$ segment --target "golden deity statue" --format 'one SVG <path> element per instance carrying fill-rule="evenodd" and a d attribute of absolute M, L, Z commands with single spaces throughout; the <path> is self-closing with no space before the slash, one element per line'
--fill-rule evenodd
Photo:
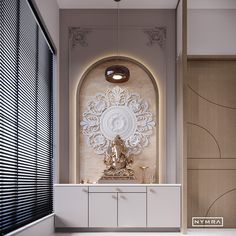
<path fill-rule="evenodd" d="M 104 164 L 106 165 L 106 169 L 104 170 L 104 174 L 100 180 L 135 180 L 134 171 L 130 168 L 131 164 L 133 164 L 133 157 L 127 155 L 128 151 L 126 147 L 124 142 L 119 135 L 117 135 L 108 148 L 104 160 Z"/>

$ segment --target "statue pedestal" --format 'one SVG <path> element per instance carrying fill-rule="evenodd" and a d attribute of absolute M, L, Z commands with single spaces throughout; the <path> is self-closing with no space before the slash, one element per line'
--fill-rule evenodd
<path fill-rule="evenodd" d="M 105 178 L 103 177 L 98 180 L 98 184 L 136 184 L 138 183 L 136 179 L 137 178 L 125 178 L 109 177 L 110 178 L 106 177 Z"/>

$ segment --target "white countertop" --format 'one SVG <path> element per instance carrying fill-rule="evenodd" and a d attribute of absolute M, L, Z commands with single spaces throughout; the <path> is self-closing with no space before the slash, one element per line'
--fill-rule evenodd
<path fill-rule="evenodd" d="M 83 186 L 94 187 L 96 186 L 97 187 L 101 186 L 100 187 L 111 186 L 115 186 L 126 187 L 124 186 L 131 187 L 133 186 L 138 187 L 144 187 L 149 186 L 156 187 L 154 186 L 159 187 L 179 187 L 182 185 L 180 184 L 154 184 L 156 183 L 150 184 L 119 184 L 89 184 L 85 183 L 87 184 L 54 184 L 55 187 L 74 187 L 79 186 L 77 187 L 81 186 L 79 187 Z"/>

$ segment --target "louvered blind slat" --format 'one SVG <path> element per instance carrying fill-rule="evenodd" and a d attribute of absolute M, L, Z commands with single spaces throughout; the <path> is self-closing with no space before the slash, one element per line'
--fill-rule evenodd
<path fill-rule="evenodd" d="M 0 0 L 0 235 L 4 235 L 35 220 L 52 213 L 53 205 L 52 197 L 53 171 L 53 111 L 52 88 L 53 60 L 53 55 L 45 39 L 43 32 L 36 22 L 27 0 Z"/>

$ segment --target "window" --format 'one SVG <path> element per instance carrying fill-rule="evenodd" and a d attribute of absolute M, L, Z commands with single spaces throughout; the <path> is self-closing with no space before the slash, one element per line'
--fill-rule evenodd
<path fill-rule="evenodd" d="M 3 235 L 42 217 L 52 213 L 53 207 L 52 197 L 53 187 L 53 108 L 52 89 L 53 55 L 42 32 L 35 19 L 27 0 L 0 0 L 0 234 Z"/>

